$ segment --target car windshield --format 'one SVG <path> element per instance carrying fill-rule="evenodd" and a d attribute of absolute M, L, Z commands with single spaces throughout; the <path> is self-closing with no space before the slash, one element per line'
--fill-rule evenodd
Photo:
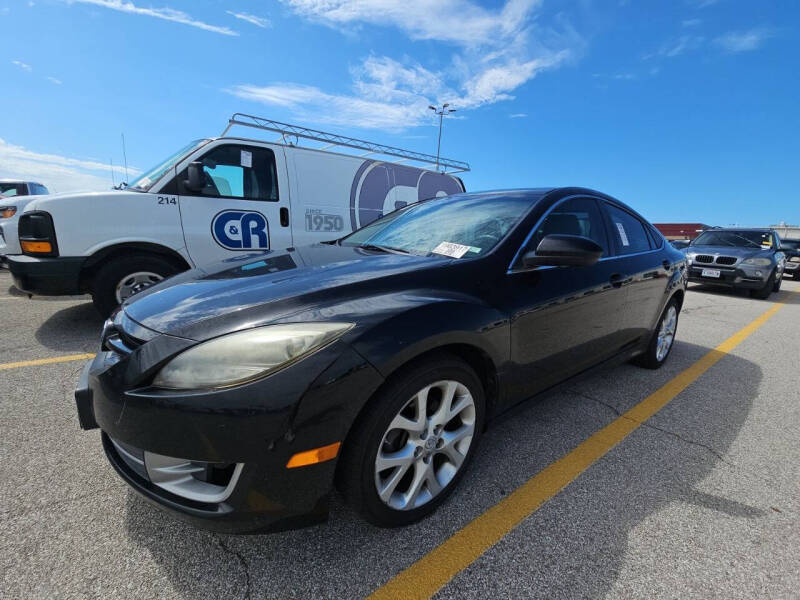
<path fill-rule="evenodd" d="M 726 231 L 706 231 L 701 234 L 692 242 L 691 246 L 728 246 L 754 248 L 768 248 L 772 246 L 772 236 L 770 232 L 741 230 L 743 231 L 724 230 Z"/>
<path fill-rule="evenodd" d="M 796 250 L 800 249 L 800 240 L 782 240 L 782 245 L 787 248 Z"/>
<path fill-rule="evenodd" d="M 145 172 L 129 184 L 126 189 L 138 191 L 147 192 L 157 181 L 161 179 L 166 172 L 171 169 L 185 156 L 189 153 L 207 142 L 207 139 L 200 139 L 192 142 L 179 150 L 153 168 Z"/>
<path fill-rule="evenodd" d="M 358 230 L 340 241 L 342 245 L 367 247 L 373 249 L 425 256 L 435 254 L 456 258 L 481 256 L 491 250 L 526 213 L 533 203 L 528 195 L 457 195 L 427 200 L 407 206 L 391 213 Z"/>

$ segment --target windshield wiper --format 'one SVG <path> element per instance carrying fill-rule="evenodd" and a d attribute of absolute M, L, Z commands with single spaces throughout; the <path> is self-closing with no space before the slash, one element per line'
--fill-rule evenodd
<path fill-rule="evenodd" d="M 366 244 L 361 244 L 357 247 L 368 250 L 379 251 L 389 253 L 412 254 L 409 251 L 399 248 L 368 243 Z"/>

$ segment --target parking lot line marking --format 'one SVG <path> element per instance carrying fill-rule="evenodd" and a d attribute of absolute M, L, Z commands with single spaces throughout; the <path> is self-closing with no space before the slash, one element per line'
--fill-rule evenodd
<path fill-rule="evenodd" d="M 0 364 L 0 371 L 32 366 L 36 366 L 50 364 L 82 360 L 93 358 L 96 355 L 92 353 L 86 353 L 82 354 L 76 354 L 40 359 Z"/>
<path fill-rule="evenodd" d="M 579 476 L 662 408 L 759 328 L 784 306 L 784 302 L 779 302 L 749 324 L 724 341 L 641 402 L 587 439 L 570 452 L 541 471 L 409 567 L 395 576 L 369 596 L 369 600 L 410 599 L 428 599 L 498 542 L 520 523 Z"/>

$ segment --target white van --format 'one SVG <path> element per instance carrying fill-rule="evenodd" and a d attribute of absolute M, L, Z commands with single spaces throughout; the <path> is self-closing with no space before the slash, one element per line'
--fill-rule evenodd
<path fill-rule="evenodd" d="M 250 252 L 280 249 L 338 238 L 392 210 L 422 199 L 465 191 L 463 182 L 452 174 L 469 170 L 469 164 L 237 113 L 231 118 L 221 137 L 194 141 L 119 191 L 54 195 L 31 202 L 19 219 L 18 232 L 23 254 L 6 257 L 17 288 L 32 294 L 55 295 L 90 293 L 98 310 L 105 316 L 130 295 L 174 273 Z M 232 126 L 245 126 L 280 134 L 276 143 L 227 136 Z M 400 164 L 407 161 L 431 165 L 432 170 Z"/>

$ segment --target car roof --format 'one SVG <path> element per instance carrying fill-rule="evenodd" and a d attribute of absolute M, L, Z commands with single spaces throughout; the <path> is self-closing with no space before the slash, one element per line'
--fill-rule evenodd
<path fill-rule="evenodd" d="M 716 228 L 704 230 L 707 231 L 742 231 L 765 232 L 775 232 L 774 228 L 764 227 L 716 227 Z"/>
<path fill-rule="evenodd" d="M 42 185 L 41 183 L 34 181 L 24 180 L 5 178 L 0 178 L 0 183 L 4 183 L 25 184 L 33 184 Z"/>

